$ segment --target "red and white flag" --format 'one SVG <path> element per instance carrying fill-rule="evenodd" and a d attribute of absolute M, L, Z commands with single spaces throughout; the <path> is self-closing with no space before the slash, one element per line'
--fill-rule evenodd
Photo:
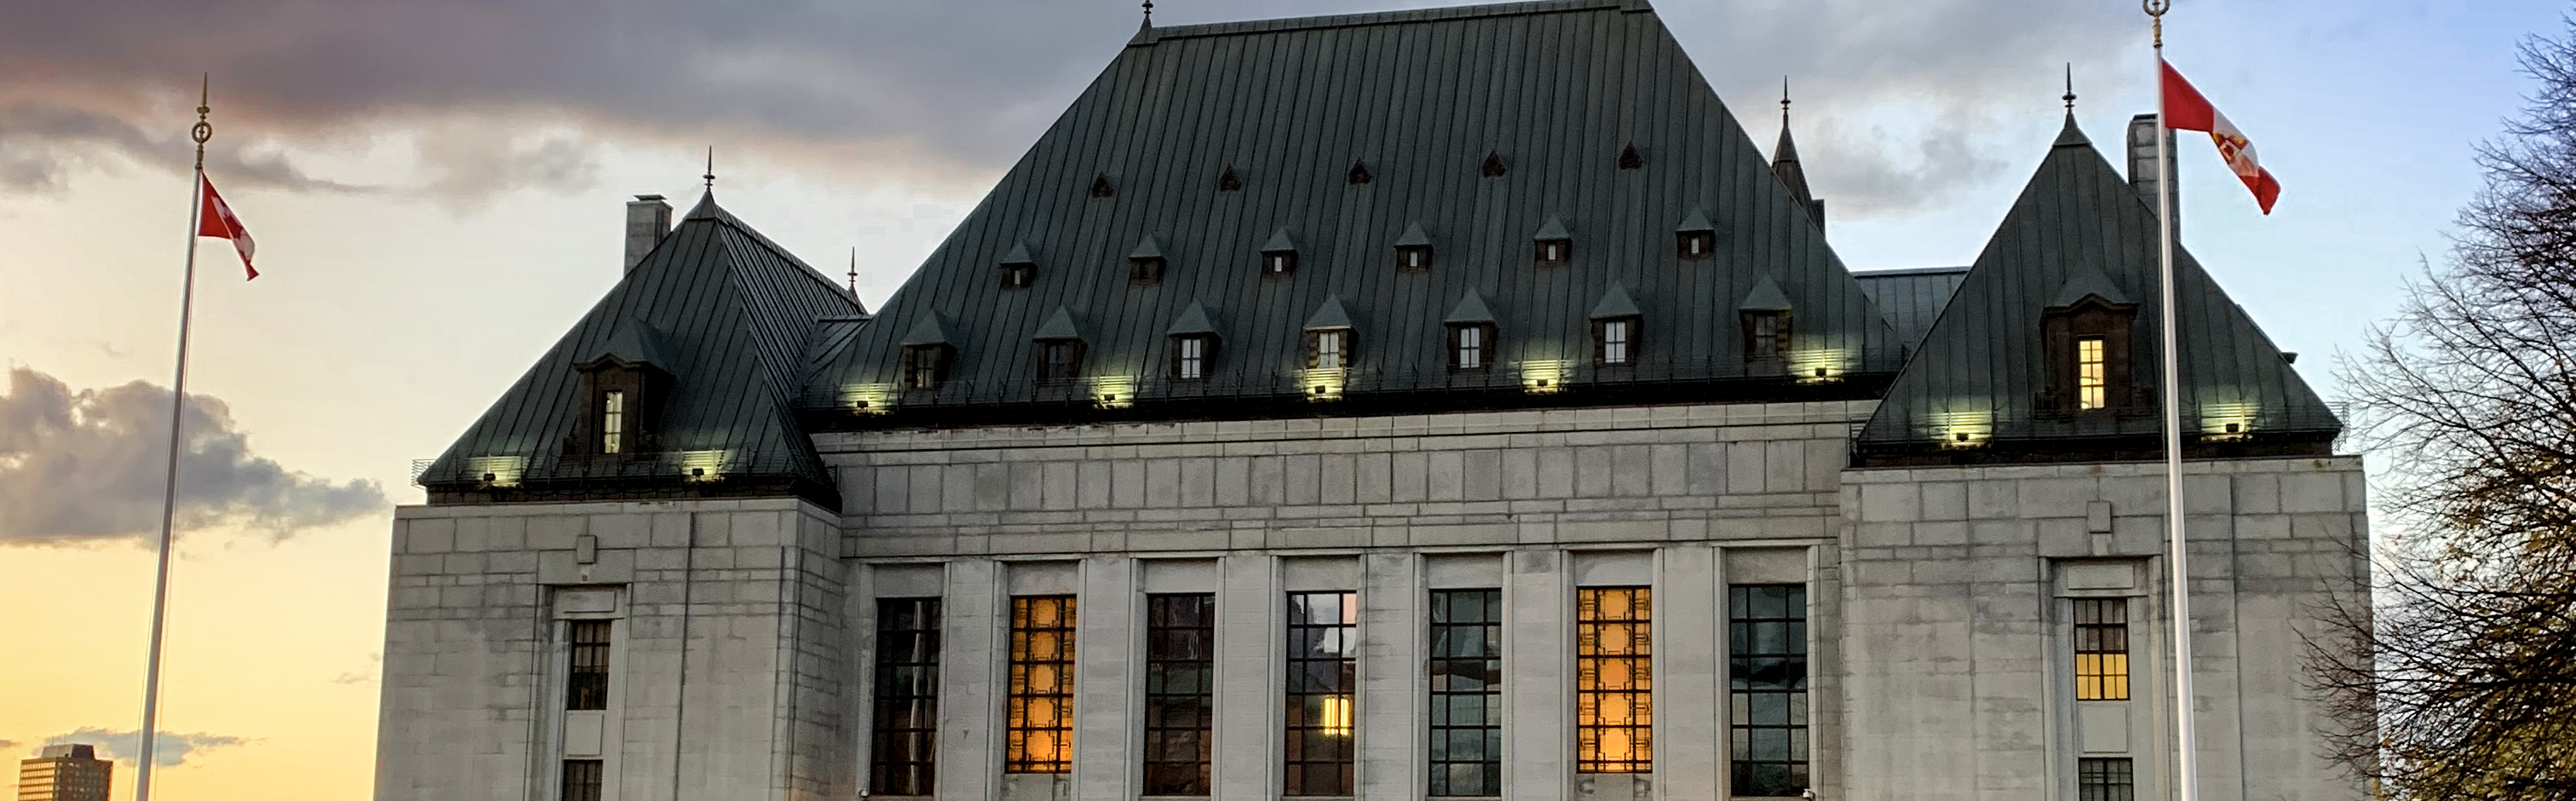
<path fill-rule="evenodd" d="M 2163 98 L 2161 118 L 2169 129 L 2207 131 L 2230 168 L 2254 195 L 2263 213 L 2268 216 L 2280 191 L 2280 185 L 2271 173 L 2261 167 L 2251 141 L 2239 130 L 2169 64 L 2160 60 Z"/>
<path fill-rule="evenodd" d="M 231 241 L 244 264 L 250 280 L 260 276 L 252 264 L 255 248 L 253 240 L 242 223 L 219 195 L 209 180 L 200 175 L 201 198 L 200 221 L 197 235 L 204 237 L 224 238 Z"/>

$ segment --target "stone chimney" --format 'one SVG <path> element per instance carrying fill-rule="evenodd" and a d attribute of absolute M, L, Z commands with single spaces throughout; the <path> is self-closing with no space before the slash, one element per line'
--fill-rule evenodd
<path fill-rule="evenodd" d="M 661 194 L 642 194 L 626 204 L 626 217 L 624 265 L 626 271 L 631 271 L 644 259 L 670 230 L 673 210 Z"/>
<path fill-rule="evenodd" d="M 2141 114 L 2133 117 L 2128 126 L 2126 139 L 2128 180 L 2152 213 L 2157 207 L 2157 188 L 2160 182 L 2155 174 L 2156 145 L 2153 137 L 2159 128 L 2157 114 Z M 2167 158 L 2164 178 L 2169 179 L 2174 175 L 2175 152 L 2173 132 L 2165 131 Z M 2179 189 L 2176 183 L 2172 212 L 2172 226 L 2178 237 L 2180 214 Z"/>

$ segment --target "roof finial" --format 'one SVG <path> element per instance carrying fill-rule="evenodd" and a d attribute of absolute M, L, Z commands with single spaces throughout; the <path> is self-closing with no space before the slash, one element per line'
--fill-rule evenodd
<path fill-rule="evenodd" d="M 852 246 L 850 256 L 850 264 L 848 271 L 849 291 L 852 296 L 856 298 L 856 247 Z"/>
<path fill-rule="evenodd" d="M 1153 11 L 1153 4 L 1152 0 L 1145 0 L 1142 4 L 1143 10 L 1143 26 L 1147 28 L 1152 28 L 1151 18 Z"/>
<path fill-rule="evenodd" d="M 2066 64 L 2066 93 L 2062 96 L 2067 112 L 2071 114 L 2077 96 L 2072 86 L 2072 74 L 2071 61 Z"/>
<path fill-rule="evenodd" d="M 706 164 L 706 171 L 702 178 L 704 179 L 706 188 L 711 191 L 713 183 L 715 182 L 716 177 L 713 171 L 713 148 L 711 144 L 707 149 Z"/>
<path fill-rule="evenodd" d="M 1783 75 L 1783 90 L 1782 99 L 1780 103 L 1782 110 L 1784 128 L 1788 124 L 1791 101 L 1789 83 L 1789 76 Z"/>

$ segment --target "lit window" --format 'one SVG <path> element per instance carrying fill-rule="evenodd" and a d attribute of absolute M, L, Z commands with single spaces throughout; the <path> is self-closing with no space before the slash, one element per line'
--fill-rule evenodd
<path fill-rule="evenodd" d="M 1284 794 L 1291 796 L 1352 796 L 1355 773 L 1353 738 L 1356 659 L 1356 594 L 1351 592 L 1300 592 L 1287 595 L 1284 751 Z"/>
<path fill-rule="evenodd" d="M 602 801 L 604 785 L 604 762 L 597 759 L 565 760 L 563 764 L 560 798 L 564 801 Z"/>
<path fill-rule="evenodd" d="M 1070 771 L 1073 720 L 1075 599 L 1069 596 L 1012 597 L 1007 708 L 1005 773 L 1066 773 Z"/>
<path fill-rule="evenodd" d="M 1492 346 L 1493 326 L 1482 324 L 1454 324 L 1449 327 L 1451 356 L 1450 367 L 1454 370 L 1482 370 L 1490 363 L 1489 352 Z"/>
<path fill-rule="evenodd" d="M 2079 758 L 2078 763 L 2078 801 L 2134 801 L 2133 762 L 2128 758 Z"/>
<path fill-rule="evenodd" d="M 1429 797 L 1493 797 L 1502 795 L 1500 647 L 1501 601 L 1499 589 L 1438 590 L 1430 592 L 1429 715 Z"/>
<path fill-rule="evenodd" d="M 1787 312 L 1774 310 L 1744 311 L 1743 318 L 1745 357 L 1748 364 L 1756 364 L 1781 360 L 1785 358 L 1790 349 L 1791 323 Z"/>
<path fill-rule="evenodd" d="M 2126 700 L 2130 699 L 2129 676 L 2129 652 L 2125 599 L 2084 599 L 2073 600 L 2074 623 L 2076 699 L 2081 700 Z"/>
<path fill-rule="evenodd" d="M 1080 340 L 1064 339 L 1038 340 L 1038 382 L 1042 384 L 1054 384 L 1072 381 L 1080 375 L 1082 364 L 1083 344 Z"/>
<path fill-rule="evenodd" d="M 1570 239 L 1546 239 L 1537 241 L 1535 257 L 1538 264 L 1548 266 L 1566 264 L 1570 259 L 1571 243 Z"/>
<path fill-rule="evenodd" d="M 1431 269 L 1432 248 L 1428 246 L 1401 246 L 1397 247 L 1399 268 L 1405 270 L 1418 271 Z"/>
<path fill-rule="evenodd" d="M 1576 601 L 1576 770 L 1582 773 L 1635 773 L 1652 771 L 1652 728 L 1651 597 L 1647 588 L 1579 588 Z"/>
<path fill-rule="evenodd" d="M 1034 284 L 1035 263 L 1009 263 L 1001 266 L 1001 288 L 1011 289 L 1028 288 Z"/>
<path fill-rule="evenodd" d="M 602 393 L 601 447 L 600 452 L 604 454 L 617 454 L 622 452 L 626 417 L 624 392 L 612 390 Z"/>
<path fill-rule="evenodd" d="M 1677 256 L 1683 259 L 1695 260 L 1709 258 L 1713 253 L 1714 231 L 1685 231 L 1677 234 Z"/>
<path fill-rule="evenodd" d="M 1208 377 L 1214 348 L 1214 336 L 1200 334 L 1196 335 L 1182 335 L 1173 337 L 1174 348 L 1173 376 L 1183 380 L 1200 380 Z"/>
<path fill-rule="evenodd" d="M 1345 369 L 1349 363 L 1349 331 L 1345 329 L 1323 329 L 1309 332 L 1309 354 L 1308 365 L 1310 369 Z"/>
<path fill-rule="evenodd" d="M 1809 706 L 1806 589 L 1803 584 L 1755 584 L 1729 586 L 1730 681 L 1732 793 L 1736 796 L 1795 797 L 1809 787 Z"/>
<path fill-rule="evenodd" d="M 2102 337 L 2084 337 L 2077 340 L 2077 365 L 2079 400 L 2079 410 L 2097 410 L 2107 407 L 2107 397 L 2105 343 Z"/>
<path fill-rule="evenodd" d="M 880 599 L 877 622 L 871 790 L 878 795 L 925 796 L 934 794 L 940 651 L 940 600 L 936 598 Z"/>
<path fill-rule="evenodd" d="M 1636 336 L 1638 325 L 1637 318 L 1611 318 L 1597 321 L 1595 326 L 1596 342 L 1596 362 L 1603 365 L 1625 365 L 1634 363 L 1637 347 Z"/>
<path fill-rule="evenodd" d="M 576 620 L 569 623 L 569 664 L 566 706 L 567 710 L 605 710 L 609 695 L 609 671 L 611 650 L 612 620 Z"/>
<path fill-rule="evenodd" d="M 1148 595 L 1145 661 L 1145 691 L 1143 796 L 1209 796 L 1212 748 L 1214 597 L 1210 594 Z"/>
<path fill-rule="evenodd" d="M 1262 268 L 1264 275 L 1275 276 L 1284 276 L 1294 271 L 1297 263 L 1297 253 L 1293 251 L 1270 251 L 1263 254 Z"/>
<path fill-rule="evenodd" d="M 952 352 L 950 346 L 938 344 L 905 346 L 902 369 L 902 384 L 906 389 L 931 390 L 939 388 L 944 381 Z"/>

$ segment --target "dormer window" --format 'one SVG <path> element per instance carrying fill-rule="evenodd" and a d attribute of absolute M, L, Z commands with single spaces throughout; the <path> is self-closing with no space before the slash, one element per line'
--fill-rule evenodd
<path fill-rule="evenodd" d="M 1400 246 L 1396 248 L 1398 265 L 1399 269 L 1409 271 L 1424 271 L 1430 269 L 1432 257 L 1432 248 L 1426 244 L 1415 246 Z"/>
<path fill-rule="evenodd" d="M 1037 382 L 1043 385 L 1069 383 L 1080 376 L 1085 347 L 1081 340 L 1069 339 L 1048 339 L 1037 341 Z"/>
<path fill-rule="evenodd" d="M 1571 239 L 1547 239 L 1535 241 L 1535 262 L 1541 266 L 1562 266 L 1570 260 Z"/>
<path fill-rule="evenodd" d="M 936 390 L 945 382 L 954 350 L 946 344 L 915 344 L 904 347 L 900 378 L 902 388 L 910 390 Z"/>
<path fill-rule="evenodd" d="M 1209 377 L 1213 366 L 1217 341 L 1213 334 L 1200 333 L 1175 335 L 1171 337 L 1172 351 L 1172 375 L 1175 379 L 1189 381 L 1203 380 Z"/>
<path fill-rule="evenodd" d="M 2083 415 L 2110 412 L 2150 402 L 2132 380 L 2130 352 L 2138 305 L 2130 301 L 2123 290 L 2100 270 L 2080 268 L 2058 291 L 2056 302 L 2043 311 L 2041 332 L 2046 353 L 2048 386 L 2039 406 L 2059 413 Z"/>
<path fill-rule="evenodd" d="M 1496 327 L 1490 323 L 1453 323 L 1448 325 L 1449 369 L 1463 371 L 1487 369 L 1492 361 L 1496 336 Z"/>
<path fill-rule="evenodd" d="M 1352 338 L 1350 329 L 1321 329 L 1308 331 L 1308 352 L 1307 365 L 1309 369 L 1338 370 L 1350 367 Z"/>
<path fill-rule="evenodd" d="M 1714 231 L 1684 231 L 1677 234 L 1677 257 L 1687 260 L 1697 260 L 1710 258 L 1714 251 Z"/>
<path fill-rule="evenodd" d="M 1296 258 L 1297 254 L 1293 251 L 1279 251 L 1263 253 L 1262 270 L 1265 275 L 1274 276 L 1284 276 L 1293 272 L 1296 266 Z"/>
<path fill-rule="evenodd" d="M 1596 363 L 1603 366 L 1621 366 L 1634 364 L 1638 356 L 1639 346 L 1640 318 L 1632 316 L 1599 319 L 1594 321 L 1594 331 Z"/>
<path fill-rule="evenodd" d="M 1749 310 L 1741 313 L 1745 350 L 1744 357 L 1747 364 L 1775 364 L 1786 358 L 1790 351 L 1793 331 L 1791 314 L 1785 310 Z"/>
<path fill-rule="evenodd" d="M 2076 342 L 2077 408 L 2080 412 L 2104 409 L 2108 406 L 2106 348 L 2103 336 L 2079 337 Z"/>
<path fill-rule="evenodd" d="M 600 431 L 600 453 L 605 454 L 618 454 L 623 452 L 627 420 L 626 405 L 626 391 L 611 390 L 602 393 L 600 401 L 601 412 Z"/>
<path fill-rule="evenodd" d="M 1031 287 L 1034 281 L 1035 265 L 1030 263 L 1001 264 L 1000 283 L 1001 287 L 1007 289 L 1021 289 Z"/>
<path fill-rule="evenodd" d="M 1151 257 L 1138 257 L 1130 259 L 1131 281 L 1138 284 L 1156 284 L 1162 279 L 1165 263 L 1164 258 L 1157 256 Z"/>

